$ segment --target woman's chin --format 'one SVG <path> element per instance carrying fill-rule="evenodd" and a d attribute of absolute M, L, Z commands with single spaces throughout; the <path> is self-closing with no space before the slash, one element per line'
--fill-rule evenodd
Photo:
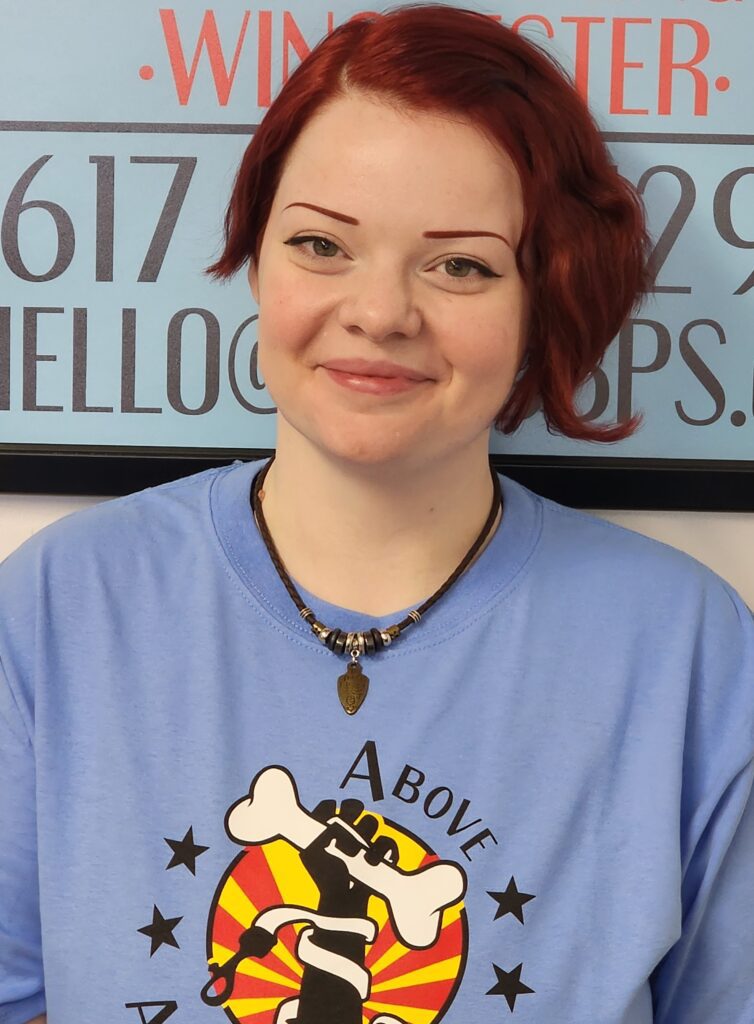
<path fill-rule="evenodd" d="M 488 448 L 490 427 L 482 423 L 467 422 L 455 424 L 455 431 L 440 417 L 414 417 L 411 422 L 388 422 L 387 418 L 366 422 L 364 418 L 345 416 L 312 418 L 294 417 L 293 422 L 278 413 L 277 450 L 281 454 L 289 450 L 316 450 L 324 457 L 356 468 L 381 467 L 417 471 L 447 460 L 455 461 L 461 452 L 470 453 L 479 446 Z"/>
<path fill-rule="evenodd" d="M 320 442 L 320 447 L 332 457 L 355 466 L 374 466 L 398 464 L 416 454 L 415 449 L 404 443 L 398 443 L 394 440 L 377 436 L 369 438 L 340 437 L 330 442 Z"/>

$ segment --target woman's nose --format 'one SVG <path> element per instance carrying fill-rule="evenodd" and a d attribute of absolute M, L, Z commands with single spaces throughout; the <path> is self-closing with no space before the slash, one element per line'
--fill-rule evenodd
<path fill-rule="evenodd" d="M 381 342 L 397 336 L 409 338 L 419 333 L 422 323 L 422 316 L 418 307 L 414 284 L 405 270 L 365 268 L 350 276 L 345 293 L 340 303 L 339 316 L 341 325 L 348 331 L 362 334 L 376 342 Z"/>

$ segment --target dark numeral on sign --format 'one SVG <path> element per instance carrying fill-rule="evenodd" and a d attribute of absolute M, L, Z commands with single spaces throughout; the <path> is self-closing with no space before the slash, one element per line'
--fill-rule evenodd
<path fill-rule="evenodd" d="M 651 255 L 651 259 L 655 273 L 659 274 L 682 231 L 692 211 L 696 201 L 696 187 L 693 179 L 689 173 L 681 168 L 670 165 L 652 167 L 643 174 L 637 185 L 637 190 L 643 197 L 651 180 L 661 174 L 674 176 L 680 184 L 681 192 L 678 202 L 668 222 L 658 238 Z M 652 291 L 656 293 L 690 294 L 693 290 L 688 286 L 664 285 L 655 284 Z"/>
<path fill-rule="evenodd" d="M 169 245 L 171 240 L 193 176 L 197 161 L 197 157 L 165 157 L 135 156 L 131 158 L 131 164 L 176 164 L 176 171 L 138 278 L 138 282 L 155 282 L 159 275 Z"/>
<path fill-rule="evenodd" d="M 732 212 L 733 193 L 736 186 L 741 179 L 750 175 L 754 175 L 754 167 L 745 167 L 734 170 L 727 175 L 720 184 L 717 189 L 713 208 L 716 227 L 721 237 L 731 246 L 743 249 L 754 249 L 754 240 L 745 240 L 735 231 L 732 220 Z M 745 294 L 754 287 L 754 270 L 735 292 L 735 296 Z"/>
<path fill-rule="evenodd" d="M 36 176 L 53 156 L 48 154 L 37 159 L 19 178 L 8 197 L 0 224 L 0 244 L 4 258 L 11 272 L 20 279 L 31 282 L 48 282 L 60 277 L 70 267 L 75 251 L 75 233 L 71 215 L 59 204 L 49 200 L 27 198 L 27 193 Z M 130 164 L 175 165 L 175 171 L 137 279 L 140 283 L 154 283 L 158 279 L 193 177 L 197 162 L 197 157 L 132 156 Z M 89 162 L 96 167 L 95 226 L 95 281 L 100 282 L 113 282 L 116 223 L 115 213 L 116 197 L 115 157 L 106 155 L 89 156 Z M 56 233 L 56 254 L 50 268 L 36 274 L 28 265 L 21 253 L 21 218 L 30 210 L 42 210 L 50 217 Z"/>
<path fill-rule="evenodd" d="M 75 237 L 73 224 L 69 215 L 59 204 L 50 201 L 25 199 L 26 191 L 38 173 L 51 158 L 51 154 L 40 157 L 21 176 L 10 193 L 3 215 L 0 227 L 0 242 L 4 256 L 9 268 L 17 277 L 30 282 L 44 282 L 53 280 L 65 272 L 73 259 L 75 248 Z M 42 209 L 51 216 L 57 233 L 57 253 L 52 266 L 44 273 L 36 274 L 29 270 L 20 253 L 19 236 L 20 216 L 33 209 Z"/>

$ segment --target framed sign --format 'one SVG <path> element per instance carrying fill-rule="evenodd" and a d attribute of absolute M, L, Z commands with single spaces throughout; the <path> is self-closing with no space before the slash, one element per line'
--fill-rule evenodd
<path fill-rule="evenodd" d="M 120 494 L 238 458 L 258 457 L 274 447 L 275 412 L 256 363 L 256 310 L 243 274 L 226 286 L 211 281 L 203 272 L 219 251 L 224 210 L 241 154 L 281 84 L 321 37 L 365 8 L 348 0 L 268 0 L 263 10 L 232 3 L 211 10 L 193 0 L 162 10 L 139 0 L 128 5 L 75 3 L 60 6 L 29 0 L 3 11 L 0 39 L 0 140 L 0 489 L 8 491 Z M 635 0 L 629 18 L 619 0 L 594 5 L 590 0 L 540 0 L 538 8 L 515 0 L 502 5 L 469 4 L 551 49 L 589 101 L 617 167 L 642 194 L 655 244 L 656 288 L 614 340 L 603 365 L 579 396 L 580 409 L 596 422 L 623 421 L 640 409 L 646 423 L 633 437 L 613 445 L 590 444 L 548 434 L 540 414 L 531 416 L 513 436 L 494 435 L 491 451 L 497 467 L 541 493 L 580 507 L 754 510 L 754 141 L 747 113 L 754 108 L 754 82 L 748 73 L 754 9 L 741 0 L 657 3 Z"/>

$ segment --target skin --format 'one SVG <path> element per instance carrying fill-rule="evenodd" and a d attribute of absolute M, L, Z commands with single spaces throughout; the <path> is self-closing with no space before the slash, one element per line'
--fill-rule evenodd
<path fill-rule="evenodd" d="M 259 309 L 259 360 L 263 378 L 278 408 L 277 457 L 265 484 L 265 516 L 283 561 L 293 578 L 322 599 L 369 614 L 385 614 L 423 599 L 444 581 L 477 536 L 488 514 L 492 493 L 487 454 L 492 421 L 507 397 L 524 354 L 528 315 L 527 294 L 513 257 L 523 226 L 524 209 L 519 178 L 510 158 L 469 123 L 457 118 L 399 110 L 372 96 L 351 93 L 322 108 L 301 133 L 286 162 L 249 283 Z M 419 371 L 429 379 L 407 392 L 390 396 L 356 393 L 334 382 L 321 364 L 336 358 L 387 360 Z M 424 232 L 487 232 L 476 237 L 426 238 Z M 306 203 L 358 220 L 357 226 L 299 204 Z M 300 236 L 315 236 L 321 241 L 285 244 Z M 346 552 L 358 551 L 358 573 Z M 498 275 L 486 277 L 476 264 Z"/>

